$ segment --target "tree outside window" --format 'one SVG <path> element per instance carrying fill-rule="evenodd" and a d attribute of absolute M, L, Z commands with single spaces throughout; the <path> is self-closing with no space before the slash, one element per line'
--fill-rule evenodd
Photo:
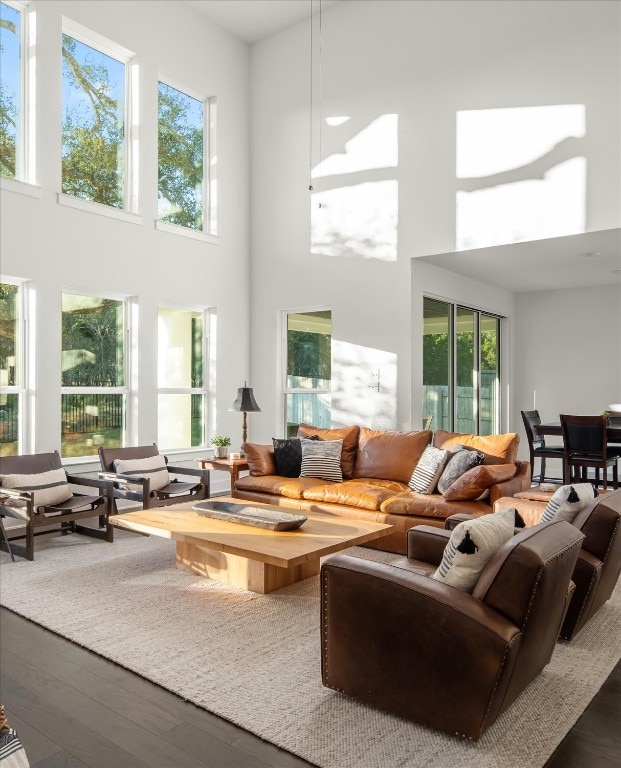
<path fill-rule="evenodd" d="M 75 197 L 123 209 L 125 201 L 125 120 L 126 80 L 124 63 L 64 33 L 62 39 L 62 192 Z"/>
<path fill-rule="evenodd" d="M 0 456 L 15 455 L 20 452 L 19 445 L 20 432 L 22 419 L 21 408 L 23 401 L 22 361 L 23 357 L 23 336 L 20 330 L 20 316 L 21 286 L 13 284 L 0 283 Z"/>
<path fill-rule="evenodd" d="M 200 231 L 204 231 L 205 209 L 205 176 L 204 169 L 205 103 L 182 92 L 160 81 L 158 85 L 158 218 L 162 221 Z"/>
<path fill-rule="evenodd" d="M 0 3 L 0 175 L 6 178 L 19 178 L 21 146 L 22 98 L 22 65 L 21 50 L 22 12 L 4 3 Z"/>

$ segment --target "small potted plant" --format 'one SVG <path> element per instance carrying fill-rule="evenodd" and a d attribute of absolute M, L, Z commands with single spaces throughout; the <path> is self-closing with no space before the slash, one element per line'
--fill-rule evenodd
<path fill-rule="evenodd" d="M 211 439 L 211 443 L 214 447 L 214 456 L 217 458 L 226 458 L 228 453 L 228 449 L 231 444 L 231 440 L 229 436 L 214 435 Z"/>

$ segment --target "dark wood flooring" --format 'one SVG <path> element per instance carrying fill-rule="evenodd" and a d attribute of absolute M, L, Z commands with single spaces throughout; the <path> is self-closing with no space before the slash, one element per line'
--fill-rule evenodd
<path fill-rule="evenodd" d="M 19 734 L 31 764 L 37 768 L 241 768 L 308 768 L 311 764 L 278 748 L 97 655 L 5 609 L 0 609 L 0 702 L 5 704 L 9 721 Z M 582 716 L 547 763 L 545 768 L 621 768 L 621 661 Z M 515 766 L 521 768 L 517 756 Z"/>

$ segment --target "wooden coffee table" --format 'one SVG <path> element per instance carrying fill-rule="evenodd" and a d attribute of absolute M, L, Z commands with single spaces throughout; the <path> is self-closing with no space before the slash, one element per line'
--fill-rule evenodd
<path fill-rule="evenodd" d="M 192 509 L 192 504 L 187 502 L 160 508 L 143 510 L 111 516 L 110 524 L 124 529 L 175 540 L 177 567 L 222 582 L 263 594 L 271 592 L 318 574 L 320 569 L 320 558 L 338 551 L 374 540 L 390 533 L 393 526 L 360 520 L 345 519 L 327 514 L 302 511 L 309 518 L 298 530 L 278 532 L 201 516 Z M 219 501 L 240 501 L 229 497 L 217 497 Z M 249 503 L 258 508 L 274 508 L 267 505 Z M 294 513 L 298 510 L 280 509 Z"/>

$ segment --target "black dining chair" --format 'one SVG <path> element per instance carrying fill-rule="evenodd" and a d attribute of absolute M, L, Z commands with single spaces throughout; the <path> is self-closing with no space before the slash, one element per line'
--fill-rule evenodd
<path fill-rule="evenodd" d="M 538 434 L 537 427 L 542 423 L 538 410 L 532 410 L 530 411 L 521 411 L 524 426 L 529 446 L 531 470 L 531 482 L 533 482 L 534 470 L 534 462 L 535 458 L 540 458 L 540 473 L 538 477 L 538 482 L 545 482 L 546 458 L 560 459 L 563 464 L 563 479 L 565 482 L 565 450 L 563 445 L 546 445 L 544 436 Z M 558 478 L 547 478 L 550 480 L 558 480 Z"/>
<path fill-rule="evenodd" d="M 607 489 L 608 467 L 612 467 L 613 489 L 618 489 L 618 461 L 621 456 L 621 446 L 608 446 L 607 440 L 606 419 L 602 415 L 591 416 L 569 415 L 561 414 L 560 418 L 564 438 L 566 453 L 566 463 L 571 483 L 577 480 L 588 481 L 588 468 L 595 468 L 595 484 L 600 485 L 600 468 L 603 472 L 602 483 L 604 489 Z"/>

